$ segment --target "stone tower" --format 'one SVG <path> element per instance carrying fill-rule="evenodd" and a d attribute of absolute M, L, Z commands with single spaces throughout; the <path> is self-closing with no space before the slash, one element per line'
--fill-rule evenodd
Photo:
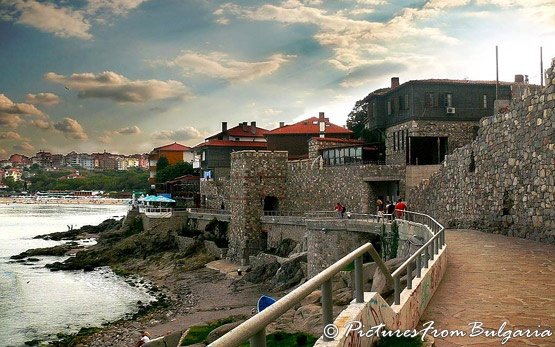
<path fill-rule="evenodd" d="M 254 151 L 250 150 L 231 153 L 230 198 L 231 220 L 229 234 L 229 243 L 228 258 L 232 261 L 247 265 L 248 257 L 256 254 L 265 248 L 264 242 L 265 238 L 261 228 L 260 218 L 265 210 L 277 211 L 283 208 L 286 196 L 287 161 L 288 153 L 284 151 Z"/>

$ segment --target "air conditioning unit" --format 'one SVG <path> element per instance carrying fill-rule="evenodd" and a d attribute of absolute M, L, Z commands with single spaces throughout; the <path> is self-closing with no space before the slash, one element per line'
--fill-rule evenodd
<path fill-rule="evenodd" d="M 449 114 L 455 114 L 455 108 L 453 107 L 447 107 L 446 109 L 446 113 Z"/>

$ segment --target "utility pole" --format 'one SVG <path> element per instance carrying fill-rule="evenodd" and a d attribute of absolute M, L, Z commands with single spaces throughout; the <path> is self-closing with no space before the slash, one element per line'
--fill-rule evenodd
<path fill-rule="evenodd" d="M 499 98 L 499 76 L 498 59 L 498 46 L 496 45 L 496 82 L 496 96 L 495 100 L 498 100 Z"/>
<path fill-rule="evenodd" d="M 541 84 L 540 84 L 543 89 L 544 83 L 544 76 L 543 61 L 543 57 L 542 48 L 544 48 L 540 46 L 540 68 Z"/>

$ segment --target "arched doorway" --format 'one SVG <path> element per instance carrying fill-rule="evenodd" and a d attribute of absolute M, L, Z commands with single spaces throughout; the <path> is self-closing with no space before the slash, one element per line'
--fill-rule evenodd
<path fill-rule="evenodd" d="M 279 201 L 277 197 L 273 196 L 266 196 L 264 199 L 263 211 L 278 211 L 279 207 Z"/>

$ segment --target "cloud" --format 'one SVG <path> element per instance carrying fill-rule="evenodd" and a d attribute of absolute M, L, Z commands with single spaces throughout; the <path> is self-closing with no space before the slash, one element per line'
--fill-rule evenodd
<path fill-rule="evenodd" d="M 140 134 L 143 132 L 142 131 L 138 126 L 134 125 L 135 126 L 131 126 L 118 129 L 119 130 L 104 131 L 102 135 L 98 137 L 98 140 L 102 143 L 109 143 L 111 142 L 113 137 L 117 135 L 128 135 L 126 136 Z"/>
<path fill-rule="evenodd" d="M 8 131 L 10 132 L 0 133 L 0 140 L 21 140 L 21 136 L 17 133 L 12 131 Z"/>
<path fill-rule="evenodd" d="M 197 129 L 193 127 L 185 127 L 180 129 L 174 130 L 167 130 L 157 131 L 152 134 L 152 139 L 167 140 L 179 140 L 183 141 L 197 139 L 203 139 L 207 134 L 202 132 Z"/>
<path fill-rule="evenodd" d="M 58 37 L 67 38 L 75 38 L 85 40 L 90 40 L 94 38 L 90 31 L 92 27 L 91 20 L 104 24 L 109 19 L 114 17 L 126 15 L 130 10 L 134 9 L 147 0 L 89 0 L 86 6 L 81 9 L 75 9 L 50 2 L 41 2 L 34 0 L 0 0 L 0 20 L 11 21 L 36 28 L 44 32 L 51 33 Z M 67 1 L 63 3 L 72 3 Z"/>
<path fill-rule="evenodd" d="M 290 61 L 294 56 L 279 54 L 272 55 L 267 60 L 255 62 L 250 62 L 235 60 L 229 57 L 226 53 L 218 52 L 203 53 L 191 51 L 183 51 L 180 55 L 171 60 L 158 62 L 171 67 L 177 66 L 183 69 L 186 74 L 200 74 L 215 78 L 225 79 L 233 82 L 248 81 L 274 73 L 281 65 Z"/>
<path fill-rule="evenodd" d="M 46 2 L 40 2 L 33 0 L 4 0 L 0 6 L 0 13 L 3 19 L 15 21 L 16 23 L 31 26 L 45 32 L 52 33 L 56 36 L 65 38 L 72 37 L 85 40 L 89 40 L 93 38 L 89 31 L 91 27 L 90 23 L 84 16 L 83 12 L 58 6 L 52 3 Z"/>
<path fill-rule="evenodd" d="M 108 98 L 120 102 L 141 103 L 152 100 L 173 99 L 181 99 L 192 96 L 191 92 L 179 81 L 170 80 L 166 81 L 154 80 L 130 80 L 124 76 L 111 71 L 106 71 L 98 74 L 90 73 L 75 73 L 69 76 L 60 75 L 53 72 L 49 72 L 44 75 L 45 80 L 64 85 L 70 89 L 78 91 L 78 97 L 83 98 Z"/>
<path fill-rule="evenodd" d="M 131 10 L 136 8 L 148 0 L 88 0 L 87 12 L 93 14 L 101 12 L 109 13 L 113 15 L 118 15 L 120 16 L 125 15 Z"/>
<path fill-rule="evenodd" d="M 244 18 L 253 21 L 271 21 L 281 23 L 285 25 L 298 24 L 304 24 L 316 27 L 314 39 L 322 45 L 332 49 L 334 55 L 328 60 L 337 70 L 348 71 L 364 65 L 372 64 L 376 57 L 382 57 L 393 52 L 398 53 L 400 47 L 415 40 L 424 40 L 446 44 L 456 44 L 458 40 L 443 33 L 439 28 L 431 26 L 434 22 L 429 20 L 439 16 L 447 8 L 467 5 L 469 0 L 457 0 L 453 1 L 439 0 L 432 0 L 421 8 L 406 8 L 387 22 L 376 22 L 352 18 L 362 14 L 371 12 L 383 1 L 357 1 L 354 8 L 347 10 L 343 9 L 335 12 L 319 7 L 313 7 L 308 3 L 295 0 L 286 0 L 277 5 L 265 4 L 258 7 L 245 7 L 227 4 L 219 7 L 214 13 L 219 19 L 229 22 L 230 17 Z"/>
<path fill-rule="evenodd" d="M 138 134 L 139 134 L 142 132 L 140 128 L 137 126 L 132 126 L 128 127 L 122 128 L 116 131 L 117 133 L 125 135 Z"/>
<path fill-rule="evenodd" d="M 27 103 L 34 104 L 54 105 L 59 103 L 60 102 L 60 98 L 55 94 L 51 93 L 40 93 L 36 94 L 28 94 L 26 95 L 26 99 Z"/>
<path fill-rule="evenodd" d="M 12 149 L 13 148 L 16 151 L 26 152 L 29 153 L 34 151 L 35 149 L 35 147 L 31 144 L 27 142 L 21 142 L 23 143 L 13 145 Z"/>
<path fill-rule="evenodd" d="M 84 130 L 77 120 L 67 117 L 61 121 L 53 124 L 53 128 L 63 133 L 68 138 L 80 140 L 84 140 L 88 139 L 88 137 Z"/>
<path fill-rule="evenodd" d="M 47 119 L 47 116 L 33 105 L 24 103 L 15 103 L 3 94 L 0 94 L 0 127 L 17 128 L 23 121 L 22 116 L 33 116 L 40 119 Z"/>

